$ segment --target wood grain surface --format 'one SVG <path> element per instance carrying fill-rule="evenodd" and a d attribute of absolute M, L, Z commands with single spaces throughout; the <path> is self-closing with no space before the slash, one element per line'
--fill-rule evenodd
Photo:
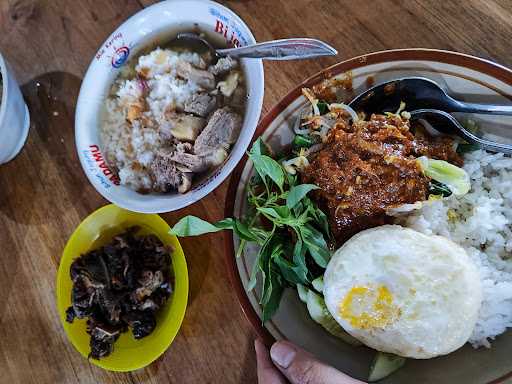
<path fill-rule="evenodd" d="M 77 353 L 66 339 L 58 318 L 55 301 L 55 279 L 61 253 L 68 238 L 80 221 L 97 208 L 107 203 L 88 182 L 79 164 L 74 144 L 73 124 L 76 101 L 82 77 L 93 55 L 108 35 L 126 18 L 155 1 L 147 0 L 0 0 L 0 49 L 15 70 L 31 113 L 30 133 L 26 146 L 15 160 L 0 167 L 0 383 L 256 383 L 256 378 L 252 331 L 242 312 L 226 277 L 221 237 L 211 236 L 182 240 L 190 271 L 190 302 L 181 331 L 169 350 L 148 368 L 129 374 L 108 373 L 90 364 Z M 311 61 L 279 63 L 265 63 L 265 112 L 294 85 L 326 66 L 346 58 L 378 50 L 408 47 L 422 47 L 448 49 L 483 57 L 511 67 L 510 40 L 512 33 L 512 0 L 430 0 L 426 1 L 402 0 L 233 0 L 222 2 L 245 19 L 259 41 L 292 36 L 308 36 L 323 39 L 339 50 L 339 57 Z M 195 214 L 212 221 L 222 217 L 227 182 L 201 201 L 188 208 L 162 216 L 171 224 L 186 214 Z"/>

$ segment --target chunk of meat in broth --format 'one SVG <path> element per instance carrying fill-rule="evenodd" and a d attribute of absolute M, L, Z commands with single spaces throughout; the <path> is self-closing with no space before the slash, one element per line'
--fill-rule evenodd
<path fill-rule="evenodd" d="M 223 57 L 218 60 L 216 64 L 209 67 L 208 71 L 217 76 L 223 75 L 238 67 L 238 62 L 229 56 L 225 57 Z"/>
<path fill-rule="evenodd" d="M 185 169 L 191 172 L 203 172 L 213 167 L 219 166 L 227 157 L 227 152 L 223 148 L 219 148 L 205 153 L 194 155 L 196 154 L 184 153 L 178 153 L 172 156 L 171 159 L 180 165 Z"/>
<path fill-rule="evenodd" d="M 197 154 L 207 153 L 219 148 L 227 148 L 235 142 L 239 135 L 242 123 L 242 119 L 240 115 L 233 111 L 228 106 L 215 111 L 209 120 L 207 125 L 197 138 L 194 144 L 194 152 Z"/>
<path fill-rule="evenodd" d="M 206 93 L 198 93 L 200 94 L 195 94 L 185 103 L 184 107 L 184 111 L 202 117 L 206 117 L 215 109 L 217 105 L 217 101 L 215 97 Z"/>
<path fill-rule="evenodd" d="M 182 172 L 177 169 L 175 162 L 171 158 L 171 154 L 158 154 L 151 165 L 151 169 L 153 177 L 153 190 L 159 192 L 163 192 L 163 193 L 178 189 L 186 183 Z"/>
<path fill-rule="evenodd" d="M 190 63 L 183 61 L 178 61 L 176 68 L 177 73 L 181 78 L 186 79 L 197 84 L 201 87 L 207 90 L 213 90 L 216 85 L 215 78 L 213 74 L 205 70 L 203 70 L 193 67 Z"/>

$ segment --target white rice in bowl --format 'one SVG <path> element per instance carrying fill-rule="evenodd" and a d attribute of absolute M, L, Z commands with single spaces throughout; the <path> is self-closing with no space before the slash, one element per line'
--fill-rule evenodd
<path fill-rule="evenodd" d="M 471 178 L 471 189 L 469 193 L 461 197 L 454 196 L 425 204 L 423 208 L 403 218 L 396 219 L 399 223 L 424 233 L 445 236 L 462 246 L 478 267 L 482 283 L 483 299 L 478 321 L 469 342 L 475 347 L 483 346 L 490 347 L 490 341 L 512 326 L 512 169 L 512 158 L 499 154 L 490 153 L 483 150 L 478 150 L 464 155 L 464 168 Z"/>
<path fill-rule="evenodd" d="M 182 194 L 191 188 L 193 178 L 220 165 L 226 158 L 240 131 L 246 98 L 245 84 L 237 61 L 228 57 L 219 59 L 216 63 L 207 55 L 181 49 L 177 50 L 157 48 L 140 56 L 126 65 L 112 86 L 110 94 L 105 102 L 105 110 L 101 127 L 101 143 L 107 162 L 112 171 L 118 174 L 121 183 L 141 193 L 178 191 Z"/>

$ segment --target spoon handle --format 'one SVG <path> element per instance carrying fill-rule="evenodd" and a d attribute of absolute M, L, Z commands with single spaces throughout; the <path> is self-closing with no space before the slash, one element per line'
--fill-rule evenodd
<path fill-rule="evenodd" d="M 461 136 L 462 135 L 466 141 L 476 144 L 487 151 L 503 153 L 508 154 L 512 154 L 512 145 L 493 141 L 479 137 L 464 128 L 460 125 Z"/>
<path fill-rule="evenodd" d="M 470 103 L 457 101 L 454 108 L 453 112 L 476 113 L 482 114 L 505 115 L 512 115 L 512 106 L 495 105 L 491 104 L 486 104 Z"/>
<path fill-rule="evenodd" d="M 230 56 L 234 58 L 256 58 L 274 60 L 290 60 L 311 58 L 323 56 L 330 56 L 337 55 L 337 51 L 332 47 L 325 43 L 319 40 L 307 38 L 293 38 L 291 39 L 283 39 L 260 43 L 244 47 L 217 50 L 217 54 L 221 56 Z"/>
<path fill-rule="evenodd" d="M 499 152 L 507 154 L 512 154 L 512 145 L 498 142 L 477 136 L 468 130 L 453 116 L 451 114 L 444 111 L 431 109 L 421 109 L 419 110 L 411 111 L 411 119 L 415 120 L 424 119 L 429 121 L 431 116 L 438 116 L 442 117 L 451 123 L 454 128 L 458 131 L 457 134 L 470 143 L 476 144 L 481 148 L 493 152 Z"/>

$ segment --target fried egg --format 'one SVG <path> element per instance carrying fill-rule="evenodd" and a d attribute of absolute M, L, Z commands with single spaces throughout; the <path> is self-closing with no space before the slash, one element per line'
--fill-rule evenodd
<path fill-rule="evenodd" d="M 368 346 L 377 350 L 412 358 L 425 359 L 450 353 L 467 342 L 475 326 L 482 300 L 481 284 L 477 269 L 462 247 L 441 236 L 428 236 L 413 230 L 395 225 L 386 225 L 358 233 L 337 250 L 328 264 L 324 277 L 324 292 L 325 302 L 330 313 L 345 330 Z"/>

